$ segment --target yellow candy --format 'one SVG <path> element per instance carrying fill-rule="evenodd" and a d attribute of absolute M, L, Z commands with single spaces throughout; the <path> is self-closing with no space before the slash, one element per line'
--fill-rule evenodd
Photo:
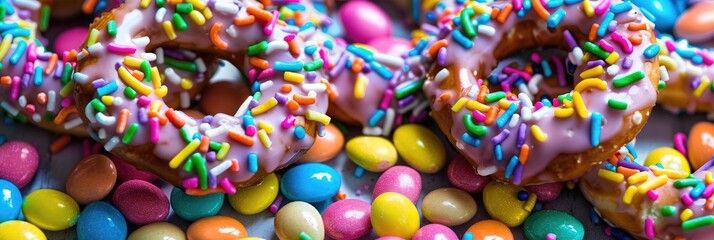
<path fill-rule="evenodd" d="M 45 240 L 47 239 L 43 232 L 33 224 L 27 222 L 15 220 L 12 220 L 0 223 L 0 239 L 26 240 Z"/>
<path fill-rule="evenodd" d="M 261 183 L 257 184 L 258 185 L 242 188 L 237 190 L 236 194 L 227 196 L 230 204 L 238 213 L 245 215 L 251 215 L 259 213 L 268 208 L 276 198 L 279 190 L 279 182 L 277 176 L 273 173 L 264 178 Z"/>
<path fill-rule="evenodd" d="M 358 165 L 369 171 L 376 172 L 382 172 L 396 164 L 397 158 L 397 151 L 392 143 L 388 140 L 382 137 L 366 136 L 360 136 L 354 138 L 347 142 L 345 149 L 348 157 Z"/>
<path fill-rule="evenodd" d="M 387 236 L 400 237 L 404 239 L 410 239 L 419 228 L 420 224 L 420 218 L 417 210 L 413 203 L 407 198 L 400 194 L 392 192 L 388 192 L 380 195 L 372 203 L 370 219 L 373 227 L 378 236 Z"/>
<path fill-rule="evenodd" d="M 31 193 L 24 199 L 22 211 L 27 220 L 42 229 L 53 231 L 60 231 L 66 229 L 75 225 L 79 215 L 79 205 L 68 195 L 59 191 L 51 189 L 40 189 Z"/>
<path fill-rule="evenodd" d="M 397 151 L 402 158 L 411 166 L 420 172 L 429 173 L 435 173 L 441 170 L 445 164 L 446 160 L 446 155 L 444 146 L 436 134 L 432 131 L 420 125 L 414 124 L 409 124 L 398 127 L 394 133 L 393 140 Z"/>
<path fill-rule="evenodd" d="M 644 165 L 647 166 L 654 165 L 660 162 L 664 168 L 664 169 L 668 169 L 682 172 L 686 174 L 690 174 L 691 170 L 688 162 L 685 156 L 675 149 L 668 147 L 662 147 L 654 150 L 648 155 L 645 161 Z"/>
<path fill-rule="evenodd" d="M 521 225 L 529 215 L 531 213 L 525 208 L 526 202 L 518 199 L 518 193 L 525 190 L 523 188 L 498 182 L 499 181 L 492 181 L 484 187 L 483 196 L 484 206 L 491 217 L 502 222 L 510 227 L 515 227 Z"/>

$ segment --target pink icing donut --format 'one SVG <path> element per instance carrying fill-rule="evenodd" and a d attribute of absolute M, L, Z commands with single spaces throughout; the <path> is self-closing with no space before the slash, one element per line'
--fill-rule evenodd
<path fill-rule="evenodd" d="M 303 40 L 303 33 L 315 31 L 307 26 L 303 29 L 288 26 L 278 18 L 278 11 L 265 11 L 257 1 L 191 1 L 175 4 L 163 1 L 127 0 L 122 6 L 111 11 L 91 25 L 92 31 L 98 31 L 96 39 L 88 38 L 86 54 L 78 56 L 79 63 L 74 77 L 79 109 L 92 137 L 103 144 L 106 149 L 141 169 L 147 170 L 177 186 L 181 186 L 196 194 L 216 191 L 234 193 L 235 188 L 254 184 L 264 176 L 297 160 L 313 143 L 315 134 L 331 121 L 326 114 L 329 87 L 320 69 L 331 64 L 321 45 Z M 174 46 L 225 58 L 247 74 L 252 92 L 234 115 L 218 114 L 197 119 L 192 118 L 180 111 L 169 108 L 162 99 L 168 92 L 160 80 L 161 71 L 154 66 L 164 59 L 146 54 L 147 50 L 160 48 Z M 102 98 L 122 98 L 122 104 L 104 104 Z M 204 69 L 200 64 L 186 63 L 188 69 Z M 98 81 L 105 81 L 103 86 L 92 84 Z"/>
<path fill-rule="evenodd" d="M 626 1 L 616 0 L 587 1 L 571 0 L 544 5 L 540 0 L 528 1 L 497 1 L 487 5 L 473 2 L 464 7 L 452 1 L 441 1 L 454 15 L 443 14 L 437 25 L 421 29 L 436 29 L 440 40 L 434 41 L 428 48 L 435 63 L 429 73 L 424 88 L 432 107 L 432 114 L 441 129 L 461 153 L 471 161 L 480 175 L 489 175 L 520 185 L 569 180 L 580 176 L 634 138 L 644 125 L 656 100 L 659 66 L 656 56 L 660 46 L 654 43 L 653 24 L 640 13 L 637 7 Z M 529 62 L 509 64 L 501 61 L 526 50 L 532 50 Z"/>
<path fill-rule="evenodd" d="M 711 87 L 714 79 L 714 58 L 712 49 L 695 47 L 688 44 L 687 40 L 681 40 L 675 41 L 668 37 L 663 37 L 657 40 L 662 47 L 659 58 L 662 79 L 666 80 L 663 85 L 658 96 L 658 103 L 666 107 L 684 110 L 689 113 L 693 113 L 699 111 L 714 112 L 714 88 Z"/>

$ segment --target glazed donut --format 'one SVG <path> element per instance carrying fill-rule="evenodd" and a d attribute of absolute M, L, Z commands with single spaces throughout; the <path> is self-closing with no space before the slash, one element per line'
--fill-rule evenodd
<path fill-rule="evenodd" d="M 349 123 L 363 127 L 362 133 L 366 135 L 382 135 L 389 136 L 395 128 L 403 123 L 418 122 L 426 118 L 429 105 L 420 89 L 423 84 L 426 66 L 423 62 L 418 49 L 409 54 L 403 56 L 395 56 L 380 52 L 370 46 L 359 44 L 348 44 L 342 39 L 336 39 L 318 28 L 313 31 L 304 34 L 306 41 L 321 43 L 329 46 L 330 50 L 327 55 L 334 63 L 326 67 L 328 80 L 331 85 L 329 115 L 343 122 Z M 299 4 L 277 5 L 284 12 L 298 12 L 302 14 L 285 15 L 286 21 L 294 23 L 299 27 L 314 25 L 325 27 L 333 21 L 329 18 L 313 9 L 310 0 L 301 0 Z"/>
<path fill-rule="evenodd" d="M 580 188 L 585 197 L 593 204 L 598 214 L 611 225 L 622 229 L 639 238 L 656 239 L 708 239 L 714 229 L 714 201 L 711 197 L 714 189 L 714 166 L 711 160 L 693 173 L 657 166 L 644 166 L 625 157 L 621 154 L 617 154 L 610 160 L 589 172 L 580 179 Z"/>
<path fill-rule="evenodd" d="M 307 50 L 316 46 L 302 40 L 302 29 L 288 26 L 278 16 L 276 11 L 266 11 L 257 1 L 188 1 L 181 3 L 166 1 L 128 0 L 121 6 L 104 15 L 90 26 L 100 32 L 96 40 L 87 39 L 87 55 L 78 56 L 77 72 L 74 74 L 76 97 L 80 112 L 92 137 L 103 144 L 104 148 L 130 163 L 194 194 L 213 192 L 235 193 L 235 188 L 255 184 L 264 176 L 297 160 L 313 143 L 315 134 L 331 121 L 326 114 L 328 87 L 320 70 L 323 64 L 330 64 L 329 59 L 320 56 L 320 46 L 314 52 Z M 192 118 L 180 111 L 169 108 L 161 98 L 166 92 L 159 79 L 161 73 L 154 66 L 156 61 L 146 55 L 146 50 L 168 46 L 197 51 L 228 60 L 249 76 L 251 93 L 234 115 L 218 114 L 197 119 Z M 123 98 L 122 104 L 103 105 L 101 98 Z M 112 88 L 97 87 L 91 83 L 103 79 Z"/>
<path fill-rule="evenodd" d="M 569 0 L 564 2 L 556 1 L 544 7 L 540 1 L 497 1 L 489 5 L 472 2 L 465 7 L 452 2 L 443 2 L 454 15 L 445 14 L 437 22 L 443 24 L 430 29 L 440 29 L 442 38 L 431 45 L 432 52 L 445 51 L 444 57 L 432 56 L 436 63 L 428 74 L 424 89 L 431 102 L 432 116 L 459 152 L 471 161 L 480 175 L 492 175 L 499 179 L 521 185 L 562 181 L 577 178 L 632 140 L 645 124 L 655 103 L 659 78 L 658 48 L 651 24 L 630 2 L 617 0 L 589 1 Z M 530 48 L 533 63 L 521 66 L 498 64 L 505 59 Z"/>
<path fill-rule="evenodd" d="M 714 60 L 711 49 L 694 47 L 689 45 L 687 40 L 680 40 L 675 42 L 672 38 L 665 36 L 658 40 L 661 46 L 661 50 L 659 58 L 661 66 L 661 74 L 666 81 L 658 96 L 658 102 L 663 106 L 676 109 L 681 109 L 689 113 L 693 113 L 699 111 L 714 112 L 714 88 L 712 88 L 712 80 L 714 80 Z"/>

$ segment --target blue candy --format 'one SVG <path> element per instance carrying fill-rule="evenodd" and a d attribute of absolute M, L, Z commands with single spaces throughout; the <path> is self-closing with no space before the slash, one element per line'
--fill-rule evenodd
<path fill-rule="evenodd" d="M 81 240 L 85 239 L 90 240 L 96 239 L 113 240 L 122 240 L 127 238 L 127 224 L 122 214 L 113 206 L 105 202 L 99 201 L 88 204 L 80 214 L 76 227 L 77 231 L 77 238 Z"/>
<path fill-rule="evenodd" d="M 294 167 L 285 172 L 280 183 L 280 191 L 287 199 L 298 201 L 304 201 L 310 203 L 322 202 L 331 198 L 337 194 L 340 188 L 342 181 L 340 174 L 336 170 L 329 166 L 321 163 L 306 163 Z"/>
<path fill-rule="evenodd" d="M 18 188 L 11 182 L 1 179 L 0 180 L 0 223 L 10 220 L 16 220 L 20 214 L 22 201 L 22 196 Z"/>

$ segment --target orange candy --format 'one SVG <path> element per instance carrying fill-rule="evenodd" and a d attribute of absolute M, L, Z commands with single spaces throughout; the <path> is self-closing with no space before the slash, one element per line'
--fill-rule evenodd
<path fill-rule="evenodd" d="M 317 137 L 314 144 L 307 152 L 300 161 L 303 162 L 324 162 L 329 160 L 335 157 L 341 151 L 344 144 L 344 137 L 342 133 L 336 126 L 332 125 L 327 125 L 325 129 L 326 133 L 324 137 Z"/>
<path fill-rule="evenodd" d="M 499 221 L 495 220 L 484 220 L 475 223 L 470 227 L 468 228 L 467 232 L 472 234 L 474 240 L 494 239 L 513 240 L 514 238 L 512 233 L 509 227 Z"/>
<path fill-rule="evenodd" d="M 229 217 L 221 216 L 214 216 L 201 219 L 190 225 L 187 231 L 187 236 L 188 240 L 218 240 L 239 239 L 247 237 L 247 232 L 243 224 L 242 224 L 237 220 Z"/>
<path fill-rule="evenodd" d="M 707 122 L 699 122 L 692 127 L 689 134 L 687 147 L 688 155 L 693 172 L 694 171 L 702 166 L 711 159 L 714 154 L 714 124 Z"/>

